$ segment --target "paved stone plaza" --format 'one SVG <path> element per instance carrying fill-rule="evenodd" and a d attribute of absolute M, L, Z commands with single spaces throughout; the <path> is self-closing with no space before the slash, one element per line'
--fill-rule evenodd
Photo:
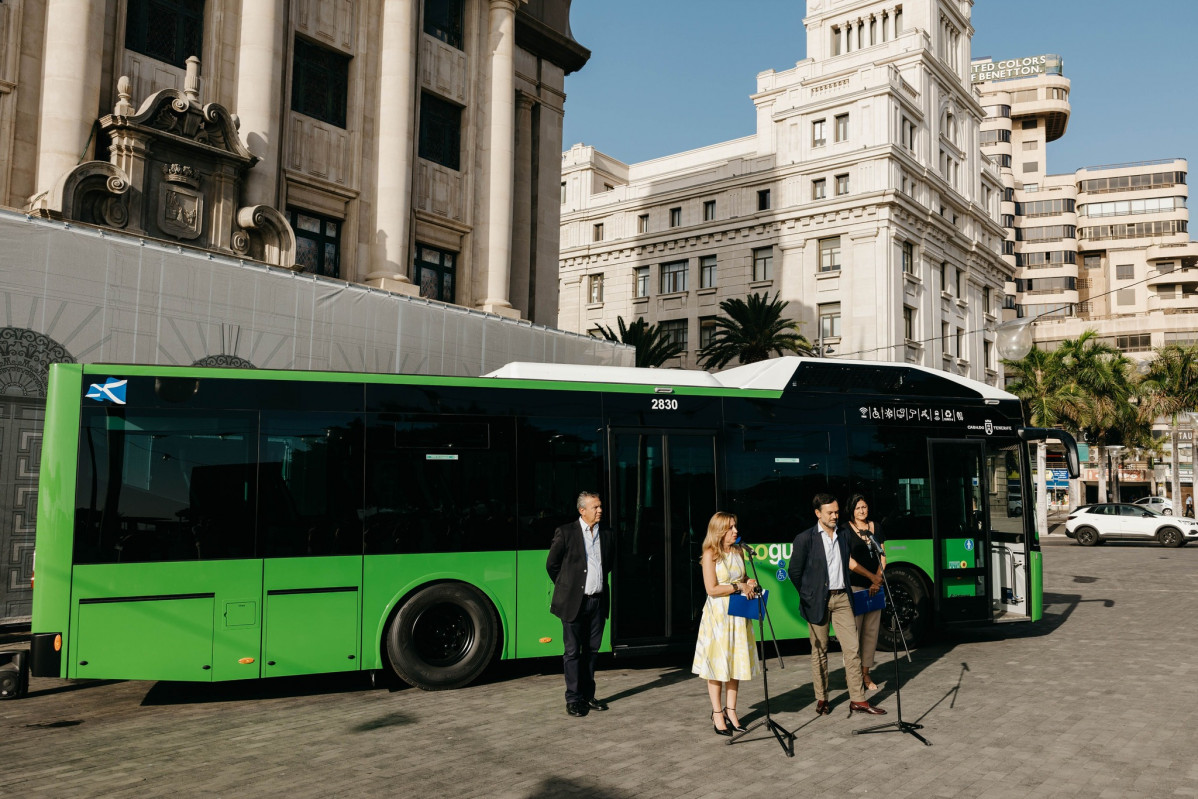
<path fill-rule="evenodd" d="M 786 670 L 770 669 L 775 718 L 799 736 L 793 760 L 763 728 L 730 747 L 711 732 L 703 683 L 689 673 L 689 659 L 603 661 L 598 683 L 612 710 L 576 720 L 565 715 L 562 679 L 553 660 L 501 665 L 479 685 L 448 693 L 371 688 L 363 676 L 202 686 L 157 683 L 33 681 L 29 698 L 0 704 L 0 796 L 284 796 L 293 798 L 342 796 L 679 797 L 777 796 L 1016 797 L 1028 796 L 1157 797 L 1198 795 L 1197 737 L 1192 730 L 1198 711 L 1198 594 L 1191 583 L 1198 572 L 1198 547 L 1169 550 L 1154 545 L 1112 544 L 1086 550 L 1055 534 L 1045 542 L 1047 614 L 1042 624 L 1007 626 L 921 648 L 905 668 L 904 718 L 921 722 L 932 748 L 903 733 L 853 737 L 853 729 L 895 719 L 895 697 L 887 684 L 872 699 L 891 715 L 847 719 L 847 695 L 838 690 L 832 716 L 816 718 L 805 647 L 786 655 Z M 742 690 L 741 717 L 748 723 L 760 716 L 762 691 L 759 679 Z M 874 669 L 877 678 L 891 674 L 888 656 Z"/>

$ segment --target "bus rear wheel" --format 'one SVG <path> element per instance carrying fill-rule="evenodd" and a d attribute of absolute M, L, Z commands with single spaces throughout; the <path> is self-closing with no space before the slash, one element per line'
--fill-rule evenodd
<path fill-rule="evenodd" d="M 891 632 L 891 613 L 898 617 L 899 626 L 906 638 L 908 645 L 915 646 L 927 641 L 933 628 L 928 590 L 922 576 L 913 570 L 900 566 L 887 569 L 885 573 L 894 603 L 883 610 L 880 623 L 878 647 L 882 650 L 893 650 L 895 642 Z"/>
<path fill-rule="evenodd" d="M 440 583 L 423 588 L 402 604 L 389 625 L 386 636 L 386 650 L 391 667 L 399 677 L 412 686 L 429 691 L 459 688 L 475 680 L 490 663 L 497 649 L 499 636 L 497 619 L 489 601 L 475 588 L 459 583 Z"/>

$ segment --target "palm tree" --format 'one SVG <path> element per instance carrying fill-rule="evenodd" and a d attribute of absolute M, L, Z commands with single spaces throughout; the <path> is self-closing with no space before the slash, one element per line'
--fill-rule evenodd
<path fill-rule="evenodd" d="M 1144 436 L 1142 421 L 1133 403 L 1133 383 L 1130 377 L 1132 363 L 1120 350 L 1102 341 L 1095 330 L 1087 330 L 1076 339 L 1064 341 L 1055 353 L 1066 376 L 1084 395 L 1079 411 L 1072 419 L 1074 425 L 1098 451 L 1100 479 L 1098 489 L 1099 502 L 1106 502 L 1106 476 L 1105 448 L 1110 445 L 1133 445 Z"/>
<path fill-rule="evenodd" d="M 1017 361 L 1003 360 L 1008 374 L 1016 379 L 1007 385 L 1008 391 L 1020 398 L 1028 424 L 1037 427 L 1076 427 L 1071 421 L 1077 418 L 1085 399 L 1081 390 L 1068 379 L 1057 351 L 1050 352 L 1034 346 L 1025 357 Z M 1038 442 L 1036 452 L 1037 461 L 1035 495 L 1037 529 L 1047 530 L 1047 443 Z"/>
<path fill-rule="evenodd" d="M 599 325 L 599 329 L 605 339 L 634 346 L 636 350 L 635 367 L 650 368 L 660 367 L 670 360 L 680 355 L 684 349 L 676 343 L 658 326 L 648 324 L 643 317 L 636 319 L 630 326 L 626 324 L 622 317 L 618 317 L 618 334 L 608 326 Z"/>
<path fill-rule="evenodd" d="M 1149 423 L 1158 416 L 1168 415 L 1170 419 L 1172 452 L 1171 461 L 1171 495 L 1176 512 L 1180 512 L 1180 479 L 1178 459 L 1179 438 L 1178 415 L 1184 412 L 1198 410 L 1198 345 L 1184 345 L 1172 344 L 1157 349 L 1156 356 L 1149 364 L 1147 372 L 1139 384 L 1140 404 Z"/>
<path fill-rule="evenodd" d="M 743 365 L 768 359 L 773 354 L 781 355 L 785 352 L 800 354 L 811 354 L 811 343 L 798 332 L 798 323 L 781 315 L 788 304 L 776 296 L 771 302 L 768 291 L 764 296 L 754 293 L 745 300 L 734 298 L 720 302 L 720 308 L 724 315 L 714 319 L 715 330 L 709 343 L 699 351 L 699 362 L 706 369 L 720 369 L 735 359 Z"/>

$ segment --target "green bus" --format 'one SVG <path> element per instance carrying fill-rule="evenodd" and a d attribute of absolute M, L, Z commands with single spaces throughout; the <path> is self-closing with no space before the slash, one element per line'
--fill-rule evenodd
<path fill-rule="evenodd" d="M 551 586 L 544 565 L 553 529 L 576 516 L 574 501 L 580 489 L 599 490 L 618 541 L 605 650 L 619 654 L 693 646 L 704 596 L 699 557 L 708 519 L 718 509 L 736 512 L 765 587 L 774 587 L 771 618 L 780 639 L 807 635 L 785 569 L 794 535 L 814 522 L 810 499 L 819 491 L 865 494 L 888 539 L 889 576 L 901 624 L 917 640 L 941 626 L 1039 620 L 1042 610 L 1042 565 L 1034 514 L 1012 510 L 1011 486 L 1031 497 L 1028 440 L 1065 440 L 1074 471 L 1076 446 L 1060 431 L 1023 427 L 1018 399 L 983 383 L 912 365 L 785 357 L 712 374 L 698 371 L 516 364 L 479 378 L 60 363 L 51 368 L 39 491 L 31 661 L 34 676 L 204 681 L 389 669 L 420 689 L 452 689 L 476 679 L 492 660 L 561 655 L 561 625 L 549 612 Z"/>

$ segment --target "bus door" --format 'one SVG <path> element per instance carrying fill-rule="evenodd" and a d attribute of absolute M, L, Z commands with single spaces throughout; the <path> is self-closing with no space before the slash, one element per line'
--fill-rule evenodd
<path fill-rule="evenodd" d="M 991 577 L 986 558 L 989 547 L 989 527 L 986 511 L 986 479 L 983 443 L 978 441 L 958 441 L 930 440 L 929 446 L 932 486 L 936 616 L 945 623 L 986 621 L 990 619 Z"/>
<path fill-rule="evenodd" d="M 361 596 L 363 566 L 361 504 L 363 431 L 360 417 L 350 413 L 263 411 L 261 422 L 257 489 L 259 538 L 263 556 L 262 635 L 261 676 L 277 676 L 355 670 L 359 669 Z"/>
<path fill-rule="evenodd" d="M 701 549 L 709 519 L 716 510 L 715 433 L 616 429 L 610 432 L 609 497 L 605 507 L 607 521 L 616 532 L 616 561 L 613 567 L 611 637 L 613 649 L 653 646 L 694 641 L 705 596 L 700 564 Z"/>
<path fill-rule="evenodd" d="M 994 619 L 998 621 L 1028 620 L 1031 616 L 1029 569 L 1031 538 L 1027 533 L 1027 524 L 1034 519 L 1034 505 L 1025 512 L 1022 478 L 1025 473 L 1024 446 L 1020 441 L 987 439 L 986 445 L 987 473 L 987 510 L 990 534 L 991 602 Z"/>

